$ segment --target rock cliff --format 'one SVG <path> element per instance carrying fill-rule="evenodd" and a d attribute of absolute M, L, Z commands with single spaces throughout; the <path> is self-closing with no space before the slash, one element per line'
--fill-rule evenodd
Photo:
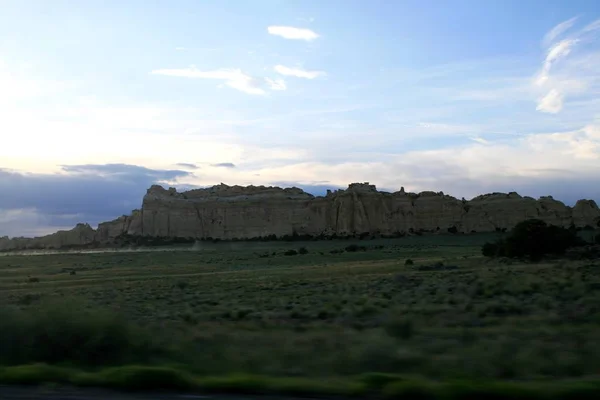
<path fill-rule="evenodd" d="M 222 184 L 209 188 L 178 192 L 173 188 L 168 189 L 155 185 L 148 189 L 140 209 L 109 222 L 101 223 L 96 231 L 86 224 L 80 224 L 70 231 L 62 231 L 39 238 L 0 238 L 0 250 L 73 247 L 95 244 L 109 245 L 123 235 L 154 237 L 207 239 L 248 239 L 260 237 L 282 237 L 287 235 L 338 236 L 369 234 L 376 235 L 391 235 L 416 232 L 485 232 L 508 229 L 524 219 L 539 218 L 553 225 L 582 227 L 589 226 L 597 227 L 600 222 L 600 210 L 594 200 L 579 200 L 573 208 L 549 196 L 536 199 L 521 196 L 514 192 L 481 195 L 470 200 L 458 199 L 440 192 L 409 193 L 402 189 L 395 193 L 380 192 L 370 183 L 353 183 L 345 190 L 329 191 L 325 197 L 315 197 L 300 189 L 258 186 L 230 186 Z"/>

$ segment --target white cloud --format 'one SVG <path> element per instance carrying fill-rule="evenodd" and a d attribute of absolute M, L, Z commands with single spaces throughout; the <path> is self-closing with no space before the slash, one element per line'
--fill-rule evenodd
<path fill-rule="evenodd" d="M 564 21 L 557 25 L 546 34 L 544 38 L 543 43 L 546 47 L 550 46 L 554 40 L 560 36 L 565 32 L 571 28 L 577 19 L 579 17 L 574 17 Z"/>
<path fill-rule="evenodd" d="M 548 51 L 546 56 L 541 70 L 536 81 L 536 83 L 540 86 L 547 82 L 552 65 L 561 58 L 565 57 L 571 52 L 572 48 L 578 41 L 577 39 L 566 39 L 559 42 L 555 45 L 551 47 Z"/>
<path fill-rule="evenodd" d="M 265 80 L 267 84 L 271 90 L 286 90 L 287 86 L 284 80 L 282 79 L 275 79 L 265 78 Z"/>
<path fill-rule="evenodd" d="M 552 113 L 554 114 L 560 112 L 563 106 L 563 97 L 559 91 L 555 89 L 553 89 L 538 101 L 538 106 L 537 104 L 536 110 L 548 113 Z"/>
<path fill-rule="evenodd" d="M 274 68 L 275 71 L 280 74 L 286 76 L 292 76 L 300 78 L 313 79 L 322 76 L 326 75 L 326 73 L 322 71 L 312 71 L 304 70 L 300 68 L 292 68 L 281 65 L 276 65 Z"/>
<path fill-rule="evenodd" d="M 223 69 L 208 71 L 202 71 L 192 66 L 192 67 L 180 69 L 158 69 L 151 72 L 151 74 L 178 77 L 221 80 L 225 81 L 225 85 L 235 89 L 249 94 L 258 95 L 262 95 L 266 94 L 265 88 L 276 90 L 286 90 L 285 82 L 281 80 L 274 81 L 268 78 L 264 79 L 251 76 L 244 73 L 239 69 Z"/>
<path fill-rule="evenodd" d="M 282 37 L 286 39 L 297 40 L 301 40 L 310 41 L 318 38 L 320 36 L 313 31 L 309 29 L 292 27 L 286 26 L 268 26 L 267 30 L 269 34 Z"/>
<path fill-rule="evenodd" d="M 486 145 L 491 143 L 489 141 L 479 137 L 471 137 L 470 139 L 475 142 Z"/>
<path fill-rule="evenodd" d="M 591 32 L 600 29 L 600 19 L 598 19 L 594 21 L 586 26 L 583 30 L 584 33 Z"/>
<path fill-rule="evenodd" d="M 600 20 L 596 20 L 562 40 L 553 43 L 558 37 L 562 35 L 573 26 L 577 19 L 576 17 L 565 21 L 555 27 L 546 34 L 543 42 L 548 48 L 542 66 L 536 75 L 534 82 L 538 96 L 537 110 L 542 112 L 557 113 L 562 110 L 565 97 L 571 97 L 575 95 L 583 95 L 588 92 L 592 92 L 598 90 L 599 78 L 597 72 L 599 59 L 592 32 L 600 29 Z M 577 51 L 575 58 L 570 55 L 576 47 Z M 539 94 L 543 89 L 544 95 Z"/>

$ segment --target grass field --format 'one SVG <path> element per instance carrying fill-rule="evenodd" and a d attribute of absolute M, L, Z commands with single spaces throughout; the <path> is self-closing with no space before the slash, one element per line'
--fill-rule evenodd
<path fill-rule="evenodd" d="M 521 381 L 583 379 L 598 377 L 600 366 L 600 264 L 588 261 L 556 261 L 532 264 L 491 261 L 480 257 L 480 246 L 495 235 L 443 235 L 360 241 L 233 243 L 203 244 L 160 251 L 0 256 L 0 302 L 4 309 L 0 322 L 0 364 L 11 365 L 41 362 L 91 371 L 122 364 L 157 365 L 197 376 L 227 376 L 249 374 L 278 378 L 343 380 L 358 376 L 398 376 L 435 381 L 455 379 Z M 303 247 L 308 254 L 284 255 Z"/>

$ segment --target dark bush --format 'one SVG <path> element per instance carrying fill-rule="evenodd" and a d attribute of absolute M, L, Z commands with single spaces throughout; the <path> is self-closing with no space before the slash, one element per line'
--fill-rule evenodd
<path fill-rule="evenodd" d="M 298 253 L 301 254 L 308 254 L 308 251 L 306 247 L 302 247 L 298 249 Z"/>
<path fill-rule="evenodd" d="M 135 361 L 146 362 L 154 350 L 150 343 L 150 338 L 123 319 L 108 311 L 90 310 L 71 304 L 60 304 L 56 303 L 27 311 L 5 308 L 0 309 L 0 365 L 11 365 L 36 362 L 55 363 L 69 362 L 81 365 L 104 365 Z"/>
<path fill-rule="evenodd" d="M 451 226 L 453 227 L 450 227 L 446 230 L 450 233 L 455 234 L 458 232 L 458 228 L 457 230 L 456 226 Z"/>
<path fill-rule="evenodd" d="M 538 219 L 529 219 L 516 225 L 506 238 L 501 239 L 493 243 L 487 243 L 483 245 L 482 252 L 483 256 L 492 257 L 527 258 L 534 260 L 538 260 L 547 255 L 564 255 L 567 249 L 584 244 L 583 240 L 577 236 L 577 232 L 573 229 L 569 229 L 547 224 L 543 221 Z"/>
<path fill-rule="evenodd" d="M 365 246 L 360 246 L 355 244 L 351 244 L 353 245 L 350 245 L 345 248 L 345 251 L 350 252 L 365 251 L 367 250 Z"/>
<path fill-rule="evenodd" d="M 402 339 L 406 340 L 412 338 L 414 331 L 414 327 L 412 322 L 410 319 L 406 319 L 393 316 L 385 323 L 384 328 L 387 333 L 392 337 L 398 339 Z"/>
<path fill-rule="evenodd" d="M 484 244 L 482 248 L 482 252 L 483 256 L 488 257 L 500 257 L 500 248 L 502 247 L 503 243 L 499 240 L 496 242 L 488 242 Z"/>
<path fill-rule="evenodd" d="M 405 265 L 407 266 L 411 266 L 414 265 L 414 261 L 412 259 L 408 259 L 405 261 Z"/>
<path fill-rule="evenodd" d="M 299 253 L 295 250 L 291 249 L 284 252 L 285 257 L 286 256 L 294 256 L 298 254 Z"/>
<path fill-rule="evenodd" d="M 179 281 L 176 283 L 176 287 L 182 290 L 186 289 L 189 285 L 189 283 L 185 281 Z"/>

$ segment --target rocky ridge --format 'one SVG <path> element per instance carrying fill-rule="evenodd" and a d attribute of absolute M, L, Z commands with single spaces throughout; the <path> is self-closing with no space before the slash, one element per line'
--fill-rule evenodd
<path fill-rule="evenodd" d="M 0 251 L 28 249 L 53 249 L 73 247 L 109 246 L 122 236 L 230 240 L 234 239 L 277 238 L 295 235 L 315 237 L 374 235 L 396 235 L 425 232 L 444 232 L 461 233 L 486 232 L 509 229 L 519 222 L 531 218 L 539 218 L 551 224 L 567 227 L 573 225 L 580 228 L 600 226 L 600 210 L 594 200 L 579 200 L 573 208 L 548 196 L 535 199 L 512 192 L 480 195 L 470 200 L 458 199 L 440 192 L 427 191 L 419 193 L 405 192 L 404 188 L 394 193 L 380 192 L 370 183 L 353 183 L 345 190 L 328 191 L 326 196 L 316 197 L 296 187 L 288 188 L 257 186 L 230 186 L 222 184 L 208 188 L 179 192 L 175 189 L 154 185 L 147 190 L 140 209 L 109 222 L 101 223 L 95 231 L 89 224 L 78 224 L 74 229 L 36 238 L 0 238 Z"/>

